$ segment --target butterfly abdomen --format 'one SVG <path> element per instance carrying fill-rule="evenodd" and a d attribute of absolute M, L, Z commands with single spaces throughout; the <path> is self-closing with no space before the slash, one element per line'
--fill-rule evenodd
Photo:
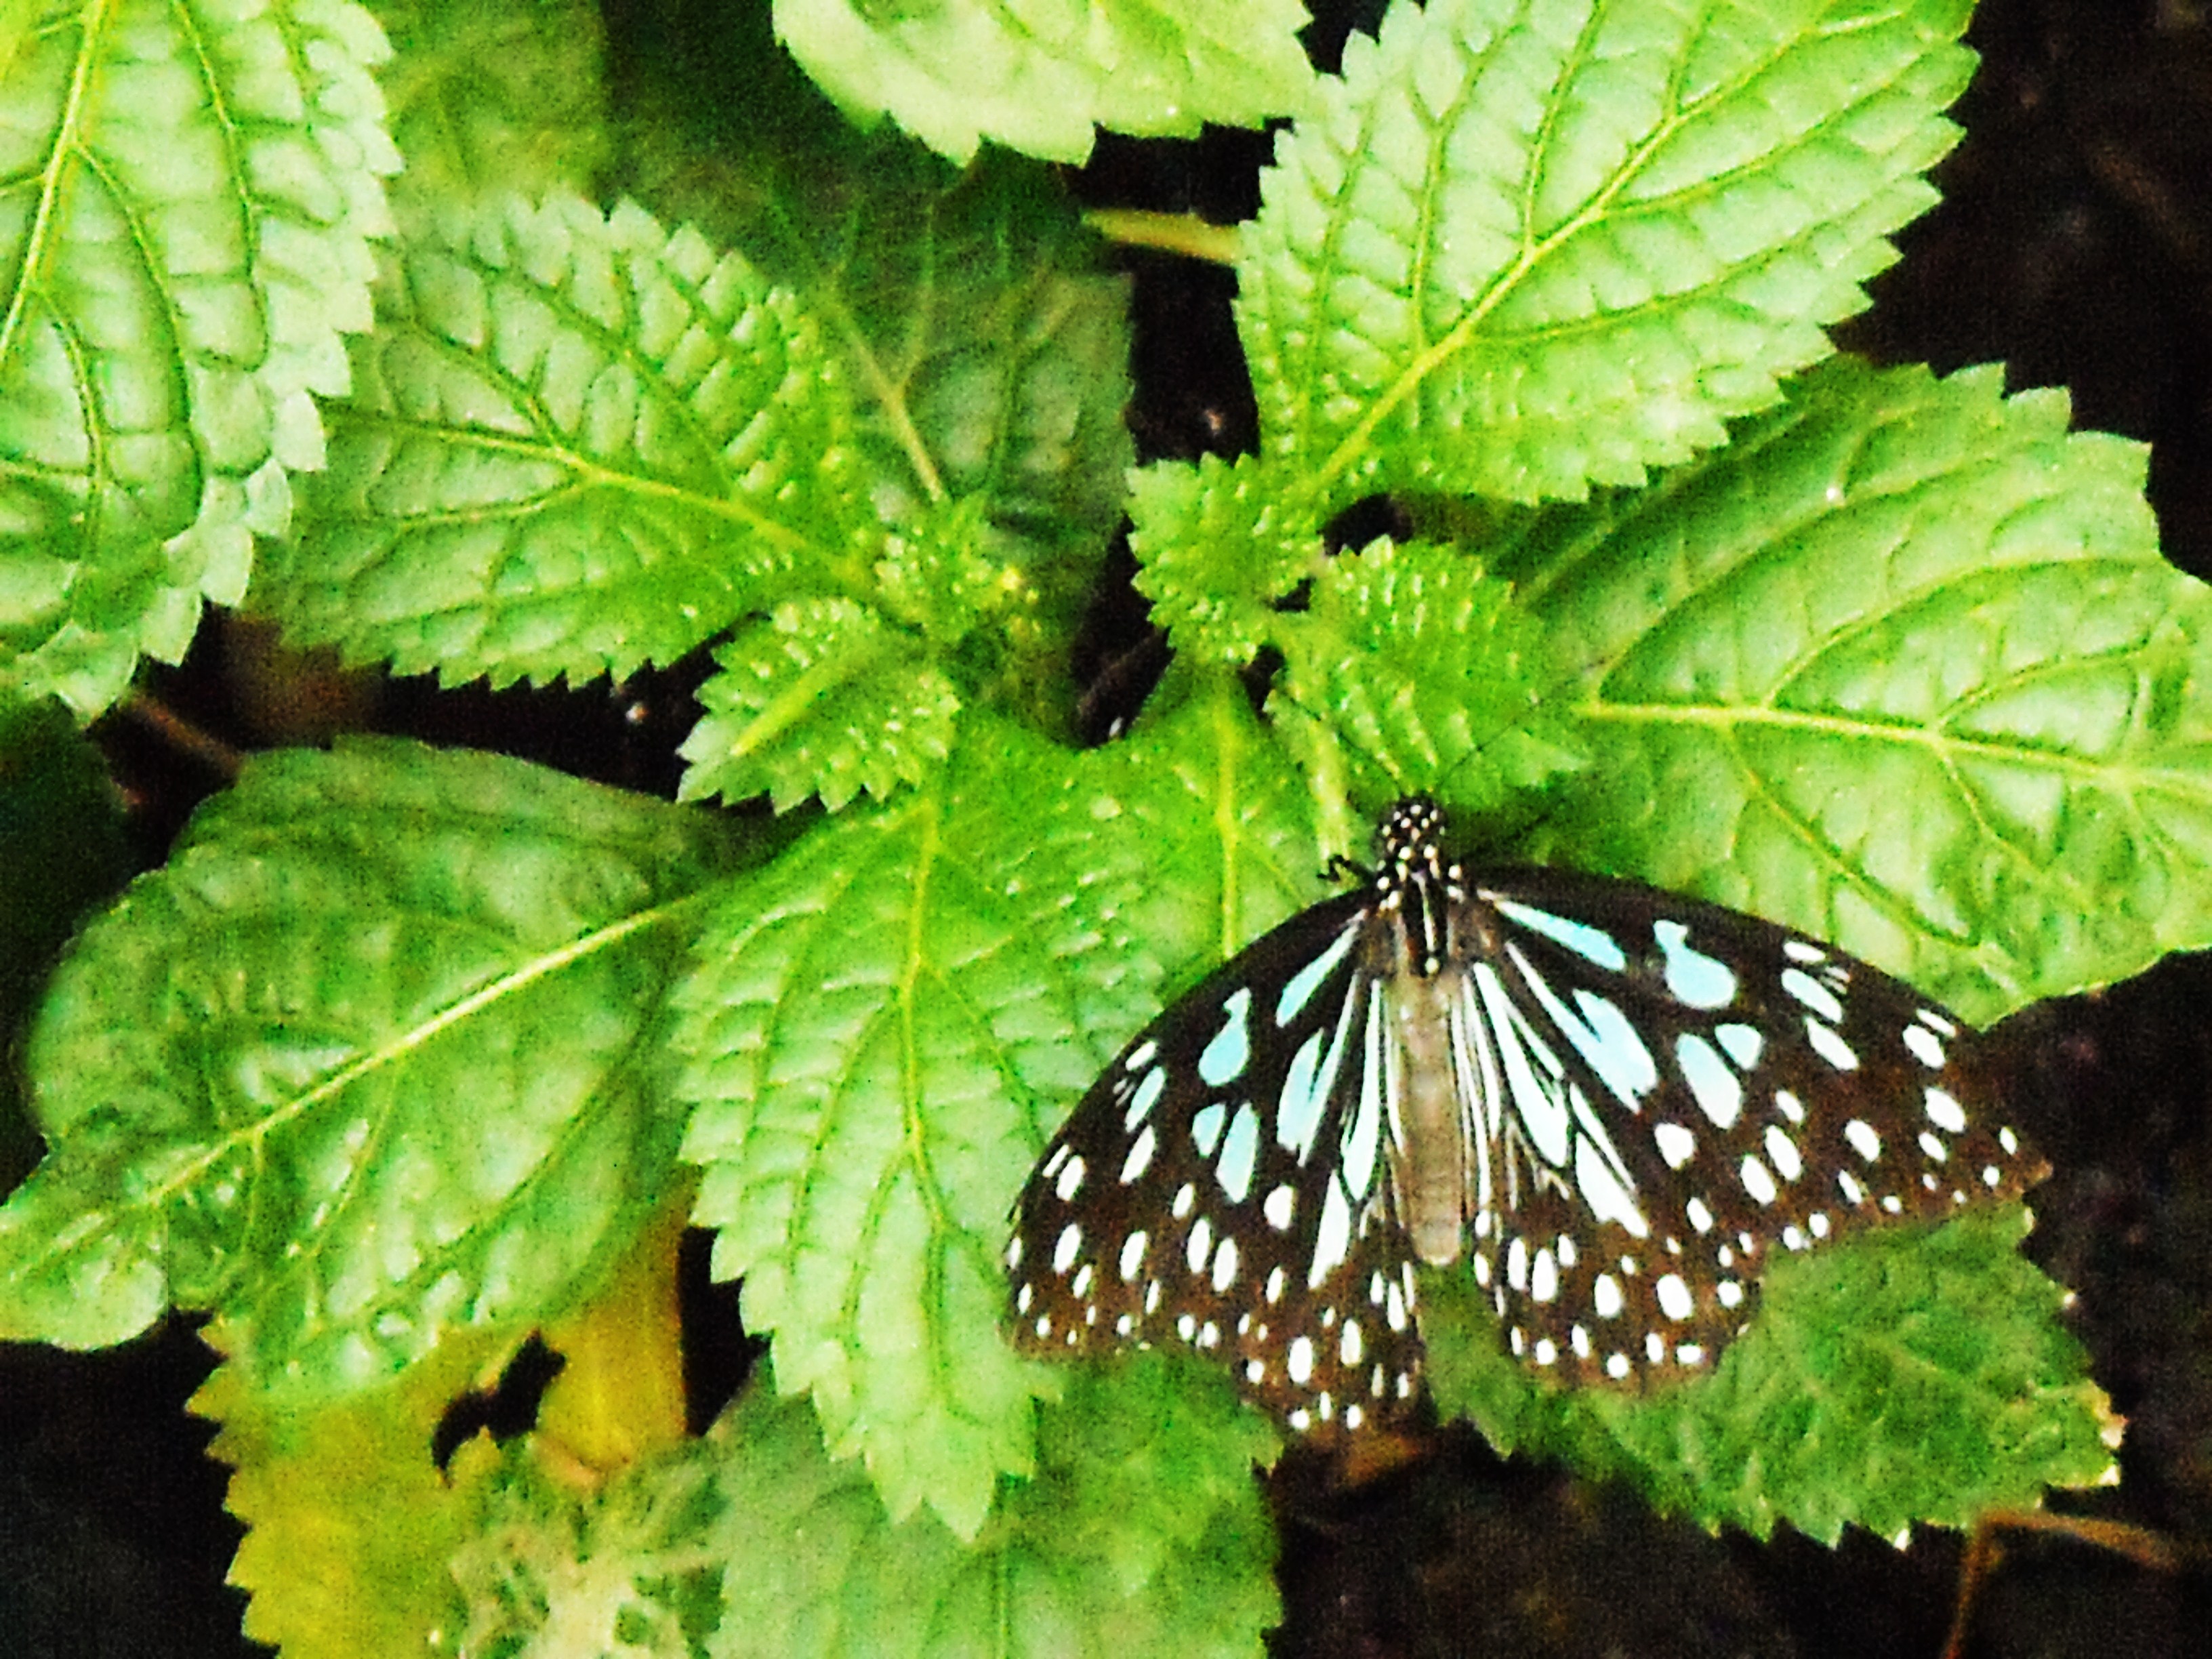
<path fill-rule="evenodd" d="M 1449 1266 L 1463 1254 L 1467 1228 L 1480 1201 L 1480 1178 L 1471 1162 L 1481 1143 L 1466 1119 L 1465 1097 L 1459 1085 L 1451 1037 L 1450 1006 L 1464 992 L 1462 971 L 1452 967 L 1426 978 L 1401 978 L 1382 993 L 1389 1015 L 1371 1028 L 1387 1033 L 1392 1051 L 1383 1057 L 1389 1128 L 1390 1170 L 1397 1216 L 1418 1258 L 1431 1266 Z"/>

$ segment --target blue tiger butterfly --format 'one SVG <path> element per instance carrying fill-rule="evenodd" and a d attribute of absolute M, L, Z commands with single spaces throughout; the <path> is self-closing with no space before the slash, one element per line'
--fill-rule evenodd
<path fill-rule="evenodd" d="M 1321 902 L 1275 927 L 1165 1010 L 1108 1066 L 1045 1151 L 1018 1200 L 1006 1261 L 1018 1342 L 1031 1352 L 1076 1356 L 1172 1340 L 1229 1362 L 1242 1390 L 1298 1433 L 1334 1437 L 1400 1419 L 1418 1395 L 1424 1356 L 1415 1264 L 1467 1261 L 1517 1355 L 1540 1370 L 1574 1382 L 1631 1387 L 1708 1370 L 1751 1317 L 1768 1253 L 1810 1249 L 1872 1222 L 1947 1215 L 1967 1202 L 2018 1195 L 2047 1169 L 2000 1120 L 1988 1063 L 1973 1033 L 1913 989 L 1831 946 L 1747 915 L 1632 883 L 1549 870 L 1467 871 L 1443 854 L 1442 809 L 1417 798 L 1399 802 L 1379 827 L 1379 866 L 1358 889 Z"/>

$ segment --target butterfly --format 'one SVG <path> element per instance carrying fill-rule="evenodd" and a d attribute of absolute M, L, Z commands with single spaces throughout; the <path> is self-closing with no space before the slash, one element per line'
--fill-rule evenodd
<path fill-rule="evenodd" d="M 1165 1010 L 1106 1067 L 1046 1149 L 1018 1200 L 1006 1260 L 1017 1344 L 1030 1352 L 1081 1356 L 1171 1340 L 1225 1361 L 1243 1393 L 1298 1434 L 1333 1437 L 1401 1419 L 1419 1396 L 1424 1357 L 1416 1266 L 1464 1262 L 1495 1309 L 1511 1351 L 1540 1371 L 1574 1382 L 1636 1388 L 1710 1370 L 1753 1314 L 1763 1263 L 1890 1218 L 1942 1217 L 1970 1202 L 2017 1195 L 2048 1171 L 2000 1114 L 1989 1062 L 1973 1032 L 1906 985 L 1826 944 L 1745 914 L 1638 884 L 1552 870 L 1467 871 L 1444 855 L 1443 810 L 1420 797 L 1399 802 L 1379 826 L 1377 866 L 1357 889 L 1320 902 L 1269 932 Z"/>

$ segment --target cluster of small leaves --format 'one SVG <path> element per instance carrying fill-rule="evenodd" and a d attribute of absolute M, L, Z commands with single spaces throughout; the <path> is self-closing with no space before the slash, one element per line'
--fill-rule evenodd
<path fill-rule="evenodd" d="M 1343 756 L 1344 789 L 1354 799 L 1376 800 L 1441 787 L 1469 815 L 1484 815 L 1582 764 L 1580 737 L 1534 694 L 1539 635 L 1526 613 L 1512 606 L 1510 586 L 1487 576 L 1462 550 L 1429 544 L 1380 542 L 1331 564 L 1315 581 L 1309 611 L 1285 622 L 1277 635 L 1286 659 L 1279 693 L 1269 705 L 1288 742 L 1309 755 L 1308 771 L 1332 772 L 1316 749 Z"/>
<path fill-rule="evenodd" d="M 721 674 L 702 691 L 706 713 L 681 751 L 696 763 L 684 782 L 686 799 L 711 794 L 737 803 L 766 793 L 779 813 L 817 793 L 825 809 L 842 809 L 860 789 L 885 799 L 902 782 L 916 783 L 947 757 L 961 703 L 956 688 L 907 637 L 852 600 L 825 599 L 787 602 L 715 651 Z"/>
<path fill-rule="evenodd" d="M 534 1654 L 591 1654 L 611 1659 L 690 1659 L 720 1621 L 724 1575 L 731 1559 L 714 1552 L 710 1531 L 723 1508 L 709 1458 L 690 1449 L 637 1462 L 586 1501 L 556 1486 L 533 1456 L 520 1451 L 507 1458 L 487 1500 L 479 1533 L 453 1553 L 450 1568 L 468 1611 L 459 1650 L 514 1659 Z"/>
<path fill-rule="evenodd" d="M 1324 545 L 1320 526 L 1291 493 L 1298 476 L 1269 467 L 1255 456 L 1230 461 L 1208 455 L 1194 463 L 1158 463 L 1134 473 L 1131 483 L 1132 548 L 1142 563 L 1138 585 L 1152 602 L 1154 621 L 1169 629 L 1177 650 L 1200 661 L 1232 666 L 1248 662 L 1275 638 L 1281 601 L 1324 566 Z"/>
<path fill-rule="evenodd" d="M 449 680 L 617 677 L 719 641 L 685 795 L 823 805 L 744 840 L 706 810 L 631 799 L 501 759 L 381 742 L 261 760 L 70 952 L 28 1044 L 33 1108 L 52 1152 L 0 1212 L 0 1334 L 84 1346 L 120 1340 L 170 1308 L 213 1312 L 230 1358 L 216 1393 L 258 1606 L 301 1654 L 343 1613 L 283 1596 L 281 1536 L 307 1536 L 311 1422 L 356 1428 L 442 1546 L 486 1511 L 438 1504 L 422 1398 L 591 1301 L 684 1169 L 774 1375 L 710 1440 L 579 1518 L 524 1481 L 460 1566 L 475 1630 L 493 1645 L 539 1641 L 557 1602 L 642 1647 L 948 1649 L 981 1629 L 1042 1650 L 1252 1651 L 1273 1607 L 1247 1468 L 1270 1447 L 1222 1387 L 1146 1362 L 1088 1376 L 1017 1358 L 999 1335 L 1007 1207 L 1042 1143 L 1101 1062 L 1177 990 L 1323 889 L 1319 872 L 1390 794 L 1424 789 L 1469 812 L 1492 848 L 1662 882 L 1830 938 L 1981 1020 L 2212 941 L 2212 596 L 2159 561 L 2134 448 L 2068 431 L 2062 398 L 1820 359 L 1949 140 L 1961 9 L 1445 1 L 1401 6 L 1317 88 L 1243 77 L 1244 108 L 1294 109 L 1238 269 L 1263 458 L 1142 468 L 1126 485 L 1121 293 L 1047 173 L 1001 158 L 967 173 L 809 114 L 769 64 L 708 157 L 640 125 L 611 148 L 538 142 L 453 64 L 486 37 L 407 7 L 406 143 L 423 171 L 366 309 L 385 146 L 362 69 L 381 49 L 354 8 L 305 0 L 218 27 L 208 5 L 86 9 L 107 33 L 34 32 L 0 96 L 96 66 L 41 179 L 91 215 L 95 173 L 154 203 L 222 201 L 255 234 L 179 252 L 191 214 L 148 214 L 174 268 L 82 266 L 124 244 L 85 218 L 15 265 L 27 316 L 112 350 L 79 382 L 33 328 L 1 363 L 23 539 L 0 552 L 10 682 L 104 707 L 142 651 L 180 647 L 197 599 L 243 584 L 248 534 L 270 533 L 252 600 L 302 638 Z M 2005 1213 L 1963 1231 L 1881 1240 L 1829 1291 L 1769 1287 L 1757 1338 L 1711 1384 L 1643 1404 L 1550 1401 L 1436 1285 L 1425 1332 L 1442 1396 L 1499 1437 L 1620 1474 L 1709 1524 L 1900 1527 L 2102 1474 L 2106 1421 Z M 1091 755 L 1066 747 L 1063 656 L 1086 583 L 1126 503 L 1147 592 L 1183 657 L 1127 741 Z M 836 60 L 925 64 L 1008 15 L 954 5 L 872 19 Z M 515 156 L 555 182 L 611 152 L 658 209 L 458 193 Z M 1163 84 L 1065 32 L 1019 58 L 1089 65 L 1054 118 L 1084 130 Z M 1327 554 L 1328 523 L 1375 489 L 1395 491 L 1421 538 Z M 919 129 L 957 105 L 993 134 L 992 100 L 933 89 L 918 104 L 852 70 L 842 93 Z M 596 59 L 554 4 L 501 45 L 576 77 Z M 1192 4 L 1096 9 L 1111 40 L 1196 39 Z M 380 1534 L 368 1477 L 349 1486 L 344 1535 L 398 1573 L 422 1563 Z M 1284 659 L 1261 720 L 1227 671 L 1267 647 Z M 1855 1340 L 1867 1275 L 1899 1290 L 1877 1341 Z M 701 1565 L 744 1558 L 708 1633 Z M 447 1591 L 392 1622 L 452 1635 Z M 204 155 L 202 103 L 247 112 Z"/>

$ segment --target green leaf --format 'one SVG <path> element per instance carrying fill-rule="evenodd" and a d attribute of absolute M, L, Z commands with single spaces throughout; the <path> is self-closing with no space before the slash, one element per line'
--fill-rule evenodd
<path fill-rule="evenodd" d="M 379 286 L 379 331 L 356 352 L 356 394 L 334 416 L 330 471 L 309 495 L 301 539 L 270 557 L 253 598 L 301 642 L 337 643 L 354 659 L 386 657 L 404 673 L 435 670 L 446 683 L 617 676 L 675 659 L 799 582 L 833 587 L 866 583 L 854 545 L 875 528 L 850 466 L 854 418 L 834 360 L 793 297 L 690 230 L 670 235 L 634 205 L 605 216 L 580 200 L 559 196 L 535 209 L 513 198 L 484 205 L 410 246 Z"/>
<path fill-rule="evenodd" d="M 1241 666 L 1282 635 L 1283 622 L 1276 604 L 1323 566 L 1325 550 L 1320 526 L 1296 496 L 1297 476 L 1253 456 L 1230 461 L 1206 455 L 1195 463 L 1165 461 L 1138 469 L 1130 475 L 1131 549 L 1141 565 L 1136 585 L 1153 604 L 1152 620 L 1167 628 L 1176 649 L 1216 665 Z"/>
<path fill-rule="evenodd" d="M 776 33 L 819 85 L 860 121 L 885 112 L 935 150 L 965 163 L 985 138 L 1042 158 L 1080 164 L 1091 152 L 1093 124 L 1141 136 L 1195 136 L 1202 124 L 1254 126 L 1304 105 L 1313 77 L 1296 35 L 1308 20 L 1297 0 L 1084 0 L 1002 8 L 969 0 L 905 0 L 860 4 L 850 0 L 776 0 Z"/>
<path fill-rule="evenodd" d="M 1939 1228 L 1890 1227 L 1769 1268 L 1752 1328 L 1730 1344 L 1712 1376 L 1640 1398 L 1601 1389 L 1547 1388 L 1503 1352 L 1480 1293 L 1462 1274 L 1429 1274 L 1421 1292 L 1431 1386 L 1446 1416 L 1468 1413 L 1498 1450 L 1563 1456 L 1585 1474 L 1632 1481 L 1662 1511 L 1685 1514 L 1711 1530 L 1730 1524 L 1764 1539 L 1783 1522 L 1832 1545 L 1848 1524 L 1893 1537 L 1917 1523 L 1966 1527 L 1990 1509 L 2035 1507 L 2045 1486 L 2084 1486 L 2112 1480 L 2118 1426 L 2087 1372 L 2087 1357 L 2058 1320 L 2067 1294 L 2018 1255 L 2022 1210 L 2008 1205 L 1968 1212 Z"/>
<path fill-rule="evenodd" d="M 52 1152 L 0 1213 L 0 1332 L 77 1347 L 114 1342 L 141 1330 L 167 1306 L 220 1311 L 248 1337 L 265 1386 L 325 1396 L 373 1385 L 464 1328 L 525 1329 L 567 1305 L 642 1224 L 671 1173 L 680 1128 L 647 1034 L 690 930 L 683 900 L 710 878 L 727 851 L 713 821 L 496 757 L 379 742 L 265 757 L 201 811 L 179 851 L 82 935 L 53 987 L 28 1050 L 35 1110 Z"/>
<path fill-rule="evenodd" d="M 779 813 L 816 794 L 831 811 L 845 805 L 860 789 L 883 800 L 902 782 L 917 784 L 950 754 L 961 699 L 944 674 L 930 665 L 915 641 L 849 600 L 789 602 L 715 653 L 720 672 L 700 688 L 706 714 L 681 746 L 689 768 L 680 793 L 685 800 L 714 795 L 734 804 L 765 792 Z"/>
<path fill-rule="evenodd" d="M 982 1534 L 968 1547 L 927 1512 L 893 1522 L 861 1473 L 824 1455 L 821 1433 L 805 1404 L 777 1404 L 758 1389 L 715 1431 L 724 1443 L 723 1508 L 714 1540 L 715 1558 L 744 1564 L 726 1578 L 724 1618 L 708 1650 L 717 1656 L 838 1656 L 863 1650 L 892 1659 L 973 1652 L 982 1632 L 996 1654 L 1101 1659 L 1127 1654 L 1262 1655 L 1261 1632 L 1280 1617 L 1268 1573 L 1274 1542 L 1249 1467 L 1272 1451 L 1273 1436 L 1206 1367 L 1174 1367 L 1148 1354 L 1105 1376 L 1080 1378 L 1042 1441 L 1037 1479 L 1006 1484 Z"/>
<path fill-rule="evenodd" d="M 1077 205 L 1048 170 L 1005 159 L 964 172 L 849 138 L 826 155 L 793 157 L 774 151 L 757 160 L 777 197 L 741 244 L 828 321 L 849 362 L 872 495 L 887 521 L 908 526 L 927 501 L 975 495 L 991 501 L 995 523 L 1042 572 L 1032 579 L 1048 589 L 1075 574 L 1088 579 L 1125 509 L 1124 475 L 1134 449 L 1123 415 L 1130 397 L 1127 279 L 1103 266 L 1103 244 L 1081 223 Z"/>
<path fill-rule="evenodd" d="M 471 198 L 510 192 L 535 198 L 557 188 L 588 193 L 611 147 L 604 68 L 605 40 L 599 8 L 587 0 L 528 0 L 522 4 L 456 5 L 450 0 L 379 0 L 374 9 L 395 52 L 380 81 L 391 111 L 393 135 L 408 163 L 397 189 L 403 214 Z"/>
<path fill-rule="evenodd" d="M 1119 1042 L 1158 1008 L 1155 935 L 1170 949 L 1216 960 L 1319 884 L 1290 861 L 1313 843 L 1283 829 L 1297 787 L 1260 742 L 1232 688 L 1194 700 L 1151 765 L 1068 755 L 977 716 L 950 769 L 881 809 L 850 811 L 819 827 L 732 895 L 701 930 L 698 963 L 680 995 L 676 1042 L 690 1060 L 683 1087 L 697 1105 L 684 1156 L 705 1167 L 696 1219 L 716 1228 L 715 1275 L 742 1279 L 747 1328 L 772 1335 L 775 1380 L 786 1393 L 811 1389 L 835 1455 L 864 1455 L 894 1516 L 927 1503 L 961 1536 L 975 1534 L 1000 1473 L 1030 1468 L 1030 1398 L 1057 1388 L 1057 1370 L 1017 1359 L 998 1334 L 1006 1295 L 1001 1261 L 1012 1200 L 1048 1134 Z"/>
<path fill-rule="evenodd" d="M 680 998 L 676 1043 L 692 1060 L 683 1087 L 698 1106 L 683 1155 L 705 1167 L 696 1219 L 716 1227 L 715 1276 L 743 1279 L 746 1327 L 773 1336 L 775 1378 L 785 1393 L 811 1389 L 837 1455 L 863 1450 L 895 1516 L 928 1501 L 963 1536 L 979 1525 L 999 1473 L 1029 1467 L 1027 1399 L 1048 1383 L 998 1340 L 1005 1294 L 1000 1260 L 1011 1200 L 1042 1139 L 1041 1090 L 1072 1094 L 1106 1058 L 1086 1036 L 1096 1006 L 1123 998 L 1119 966 L 1058 903 L 1067 882 L 1054 854 L 1071 829 L 1035 818 L 1051 758 L 1033 756 L 1027 823 L 957 809 L 940 781 L 886 808 L 849 813 L 816 830 L 732 896 L 702 927 L 699 958 Z"/>
<path fill-rule="evenodd" d="M 1727 450 L 1668 477 L 1665 489 L 1549 510 L 1490 560 L 1547 626 L 1553 706 L 1577 720 L 1594 763 L 1553 798 L 1532 850 L 1545 860 L 1625 873 L 1781 921 L 1875 962 L 1982 1024 L 2040 997 L 2074 992 L 2134 973 L 2166 951 L 2212 943 L 2212 591 L 2163 562 L 2142 491 L 2142 450 L 2105 434 L 2069 434 L 2063 394 L 2003 395 L 1995 369 L 1937 380 L 1923 369 L 1877 372 L 1842 362 L 1806 379 L 1786 409 L 1744 427 Z"/>
<path fill-rule="evenodd" d="M 894 137 L 858 135 L 803 77 L 770 35 L 768 7 L 725 9 L 718 33 L 690 39 L 675 63 L 645 57 L 638 70 L 651 76 L 641 118 L 621 135 L 619 178 L 641 198 L 700 224 L 797 294 L 843 360 L 861 422 L 859 450 L 868 497 L 887 523 L 903 533 L 949 502 L 981 499 L 992 529 L 985 550 L 1030 600 L 1040 640 L 1017 647 L 1031 669 L 1009 682 L 1054 716 L 1045 688 L 1063 696 L 1065 639 L 1076 628 L 1108 540 L 1121 522 L 1133 441 L 1122 413 L 1129 400 L 1127 279 L 1102 265 L 1102 248 L 1055 172 L 994 150 L 963 171 Z M 744 97 L 702 100 L 698 79 L 743 82 Z"/>
<path fill-rule="evenodd" d="M 24 29 L 3 69 L 8 119 L 0 128 L 0 258 L 9 320 L 0 352 L 0 685 L 63 698 L 82 716 L 103 711 L 124 691 L 142 653 L 178 661 L 206 599 L 234 604 L 247 585 L 256 538 L 283 532 L 289 508 L 289 471 L 320 465 L 323 432 L 313 397 L 343 392 L 348 380 L 341 334 L 368 326 L 369 240 L 389 230 L 381 177 L 398 169 L 368 70 L 388 52 L 368 12 L 329 0 L 273 8 L 133 0 L 96 7 L 57 0 Z"/>
<path fill-rule="evenodd" d="M 249 1596 L 243 1632 L 292 1659 L 344 1659 L 438 1650 L 460 1623 L 464 1604 L 447 1568 L 452 1554 L 487 1524 L 489 1437 L 459 1449 L 442 1469 L 432 1452 L 443 1413 L 480 1370 L 496 1377 L 502 1346 L 480 1333 L 448 1344 L 389 1387 L 308 1407 L 277 1401 L 256 1383 L 265 1374 L 240 1332 L 211 1325 L 207 1334 L 219 1348 L 237 1348 L 190 1401 L 190 1410 L 220 1425 L 208 1455 L 233 1467 L 225 1505 L 247 1528 L 227 1579 Z"/>
<path fill-rule="evenodd" d="M 1348 793 L 1377 807 L 1407 794 L 1430 793 L 1473 813 L 1483 812 L 1580 764 L 1577 735 L 1570 724 L 1534 697 L 1533 681 L 1542 654 L 1542 636 L 1524 611 L 1511 607 L 1510 585 L 1484 575 L 1479 563 L 1456 548 L 1378 541 L 1358 554 L 1333 560 L 1316 581 L 1310 611 L 1280 619 L 1286 674 L 1269 706 L 1288 736 L 1330 744 L 1346 755 Z"/>
<path fill-rule="evenodd" d="M 1280 143 L 1239 264 L 1239 321 L 1259 399 L 1264 453 L 1298 460 L 1319 499 L 1339 506 L 1374 488 L 1458 490 L 1521 501 L 1583 496 L 1591 483 L 1641 483 L 1648 470 L 1723 441 L 1725 419 L 1775 403 L 1780 379 L 1830 351 L 1820 327 L 1864 307 L 1863 282 L 1895 258 L 1886 235 L 1934 202 L 1923 174 L 1957 137 L 1939 112 L 1964 87 L 1973 59 L 1955 40 L 1971 9 L 1958 0 L 1915 0 L 1877 14 L 1850 0 L 1798 0 L 1756 9 L 1709 0 L 1665 8 L 1610 0 L 1571 9 L 1516 0 L 1441 0 L 1391 9 L 1376 44 L 1352 37 L 1339 82 Z"/>
<path fill-rule="evenodd" d="M 1113 793 L 1117 811 L 1091 825 L 1080 857 L 1116 869 L 1130 860 L 1139 874 L 1133 891 L 1109 889 L 1094 902 L 1114 906 L 1128 937 L 1171 969 L 1166 982 L 1171 994 L 1196 981 L 1291 912 L 1315 902 L 1328 890 L 1324 873 L 1331 853 L 1365 848 L 1369 826 L 1336 823 L 1271 732 L 1254 718 L 1243 685 L 1218 671 L 1196 674 L 1172 670 L 1128 738 L 1097 754 L 1098 778 Z M 1105 1032 L 1105 1057 L 1137 1030 L 1142 1020 Z M 1143 1011 L 1147 1019 L 1164 1004 L 1157 1000 Z M 1088 889 L 1098 878 L 1088 871 L 1080 878 Z"/>

